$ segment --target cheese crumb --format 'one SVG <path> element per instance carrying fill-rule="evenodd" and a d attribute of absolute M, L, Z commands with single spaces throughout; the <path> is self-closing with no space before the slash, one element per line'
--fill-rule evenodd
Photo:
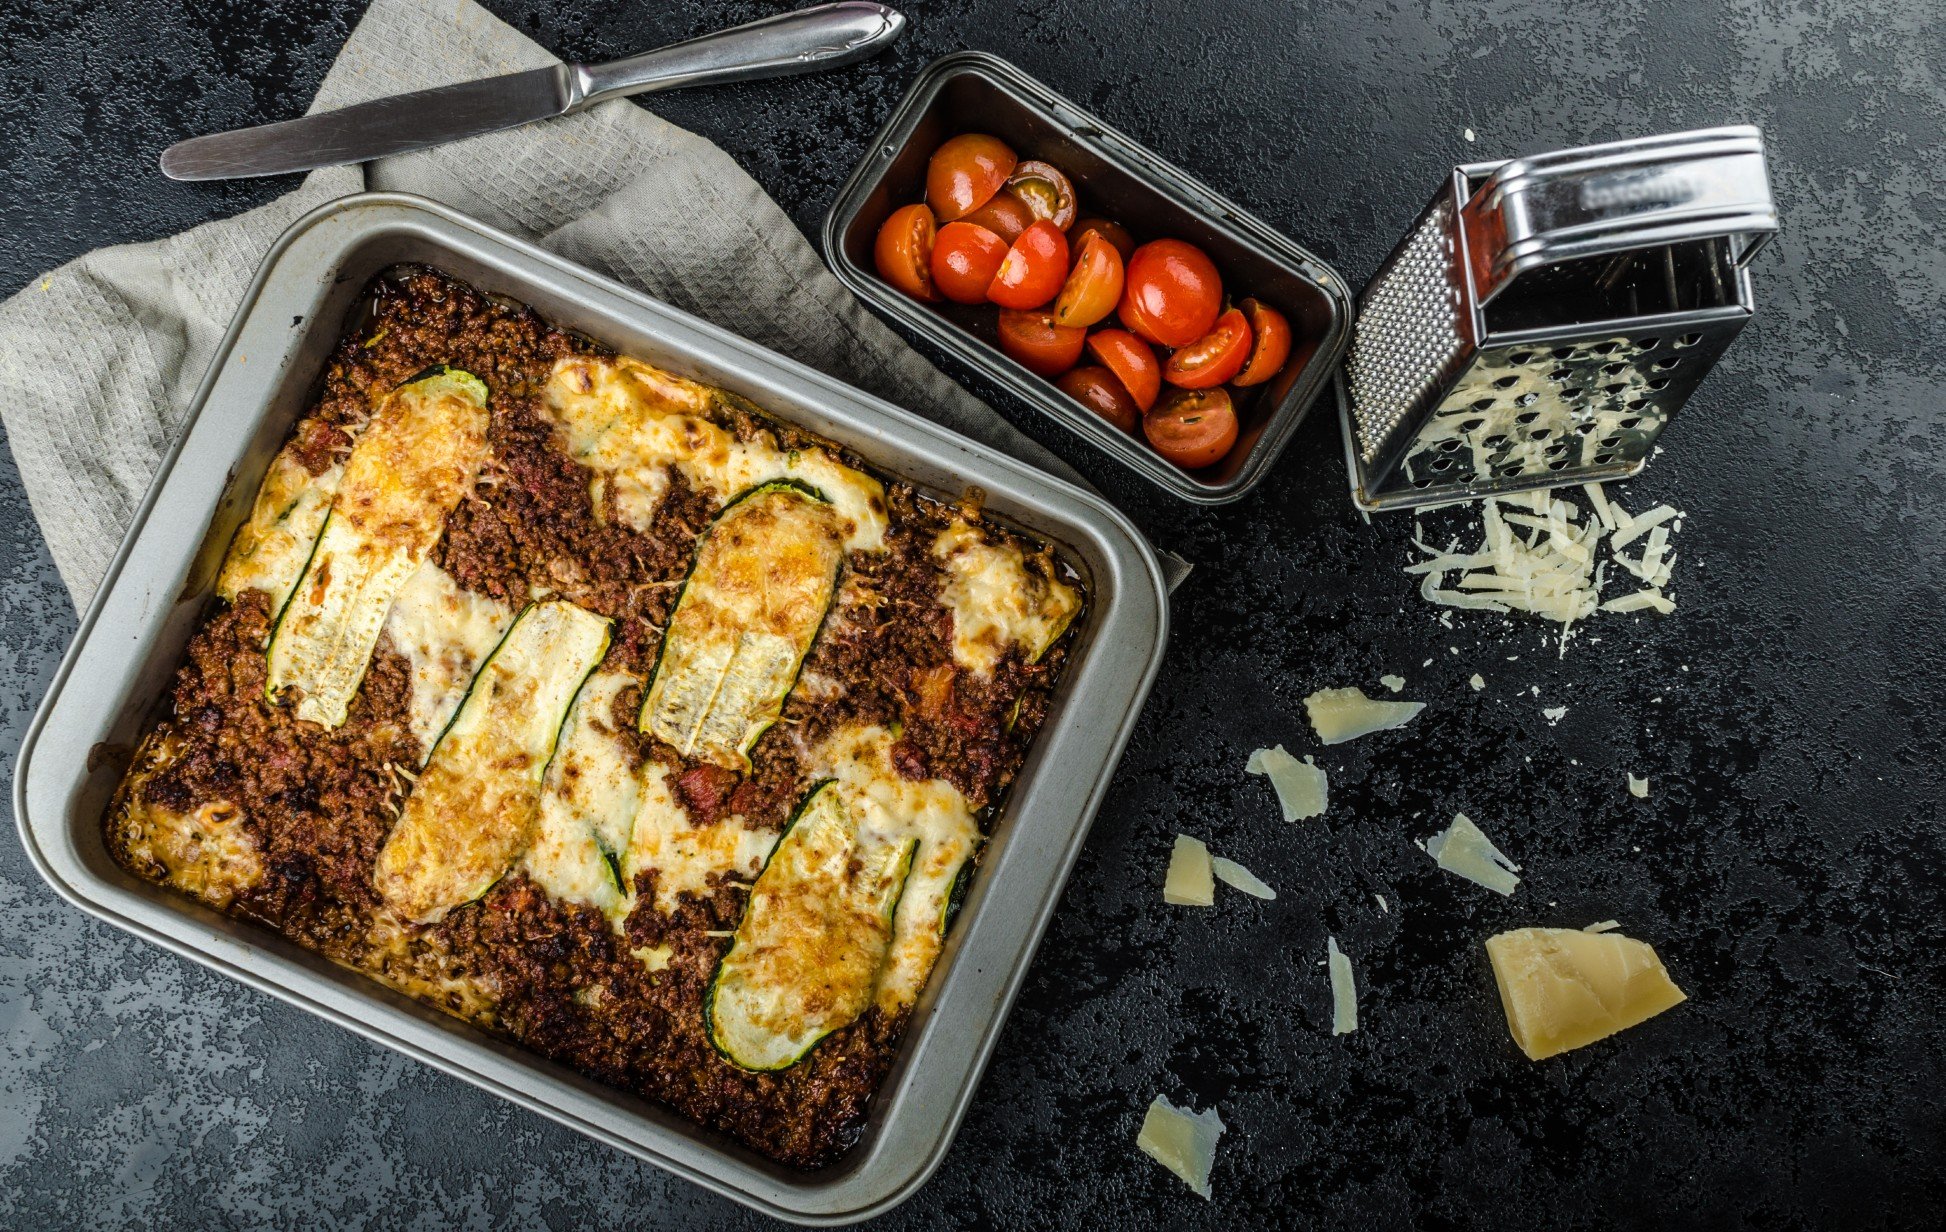
<path fill-rule="evenodd" d="M 1211 860 L 1212 870 L 1215 878 L 1236 889 L 1259 899 L 1274 900 L 1277 892 L 1241 865 L 1224 857 L 1216 857 Z"/>
<path fill-rule="evenodd" d="M 1674 984 L 1652 947 L 1614 932 L 1551 928 L 1529 928 L 1497 934 L 1485 942 L 1513 1040 L 1530 1060 L 1536 1061 L 1592 1043 L 1642 1022 L 1682 1002 L 1686 995 Z"/>
<path fill-rule="evenodd" d="M 1470 678 L 1469 683 L 1472 689 L 1476 691 L 1480 691 L 1484 689 L 1486 683 L 1482 675 L 1475 673 Z"/>
<path fill-rule="evenodd" d="M 1628 773 L 1627 778 L 1629 793 L 1637 799 L 1646 799 L 1649 795 L 1649 780 L 1645 777 L 1639 777 L 1632 773 Z"/>
<path fill-rule="evenodd" d="M 1327 936 L 1327 957 L 1333 1001 L 1333 1036 L 1342 1035 L 1358 1030 L 1355 980 L 1349 960 L 1339 948 L 1333 936 Z"/>
<path fill-rule="evenodd" d="M 1195 1193 L 1207 1200 L 1211 1198 L 1210 1179 L 1217 1142 L 1226 1128 L 1215 1109 L 1200 1114 L 1188 1108 L 1179 1109 L 1159 1094 L 1148 1108 L 1137 1137 L 1137 1147 L 1177 1176 Z"/>
<path fill-rule="evenodd" d="M 1334 745 L 1378 731 L 1398 728 L 1411 721 L 1425 708 L 1425 703 L 1376 701 L 1366 696 L 1360 688 L 1320 689 L 1306 697 L 1304 704 L 1313 727 L 1323 744 Z"/>
<path fill-rule="evenodd" d="M 1435 860 L 1440 868 L 1504 896 L 1511 896 L 1518 887 L 1520 866 L 1506 857 L 1464 813 L 1455 815 L 1449 827 L 1426 842 L 1425 849 Z"/>
<path fill-rule="evenodd" d="M 1406 682 L 1404 677 L 1393 674 L 1380 676 L 1380 683 L 1393 693 L 1401 691 Z"/>
<path fill-rule="evenodd" d="M 1209 907 L 1214 905 L 1214 885 L 1212 860 L 1206 845 L 1197 839 L 1177 834 L 1166 876 L 1163 897 L 1166 904 Z"/>
<path fill-rule="evenodd" d="M 1268 777 L 1278 798 L 1284 822 L 1313 818 L 1323 814 L 1328 806 L 1328 777 L 1308 756 L 1301 762 L 1287 752 L 1280 744 L 1267 749 L 1252 751 L 1245 768 L 1247 773 Z"/>
<path fill-rule="evenodd" d="M 1542 714 L 1549 722 L 1550 726 L 1557 724 L 1564 717 L 1568 710 L 1566 706 L 1543 708 Z"/>

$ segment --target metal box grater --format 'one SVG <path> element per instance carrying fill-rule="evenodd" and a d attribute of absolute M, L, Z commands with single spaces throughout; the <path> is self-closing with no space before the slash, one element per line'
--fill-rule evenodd
<path fill-rule="evenodd" d="M 1346 367 L 1345 440 L 1355 502 L 1370 511 L 1631 476 L 1645 466 L 1658 436 L 1754 312 L 1747 262 L 1778 229 L 1759 130 L 1739 125 L 1454 167 L 1451 177 L 1360 296 Z"/>

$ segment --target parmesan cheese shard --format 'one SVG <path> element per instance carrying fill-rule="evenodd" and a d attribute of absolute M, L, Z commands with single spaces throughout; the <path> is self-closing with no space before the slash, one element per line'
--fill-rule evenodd
<path fill-rule="evenodd" d="M 1406 682 L 1403 677 L 1393 674 L 1380 676 L 1380 683 L 1393 693 L 1401 691 Z"/>
<path fill-rule="evenodd" d="M 1447 829 L 1428 840 L 1425 849 L 1442 869 L 1504 896 L 1511 896 L 1518 887 L 1520 866 L 1507 858 L 1464 813 L 1456 815 Z"/>
<path fill-rule="evenodd" d="M 1556 724 L 1564 717 L 1569 708 L 1565 706 L 1543 708 L 1542 715 L 1547 719 L 1550 725 Z"/>
<path fill-rule="evenodd" d="M 1220 856 L 1212 859 L 1212 870 L 1215 877 L 1231 887 L 1257 898 L 1265 900 L 1273 900 L 1277 897 L 1276 891 L 1254 875 L 1250 870 L 1235 862 Z"/>
<path fill-rule="evenodd" d="M 1627 776 L 1629 794 L 1640 799 L 1646 799 L 1649 794 L 1649 780 L 1645 777 L 1639 777 L 1630 772 Z"/>
<path fill-rule="evenodd" d="M 1254 750 L 1246 763 L 1246 773 L 1268 777 L 1277 795 L 1285 822 L 1312 818 L 1324 814 L 1328 803 L 1328 779 L 1325 771 L 1307 756 L 1301 763 L 1278 744 L 1270 748 Z"/>
<path fill-rule="evenodd" d="M 1620 926 L 1618 921 L 1612 919 L 1589 924 L 1581 930 L 1588 933 L 1603 933 L 1617 930 Z"/>
<path fill-rule="evenodd" d="M 1205 844 L 1197 839 L 1177 834 L 1163 890 L 1163 897 L 1166 904 L 1208 907 L 1214 905 L 1214 874 L 1211 856 Z"/>
<path fill-rule="evenodd" d="M 1358 1030 L 1355 980 L 1348 958 L 1339 948 L 1333 936 L 1327 936 L 1327 957 L 1333 1001 L 1333 1036 L 1342 1035 Z"/>
<path fill-rule="evenodd" d="M 1313 727 L 1324 744 L 1335 745 L 1378 731 L 1398 728 L 1411 721 L 1425 708 L 1425 703 L 1377 701 L 1366 696 L 1360 688 L 1320 689 L 1305 698 L 1305 706 Z"/>
<path fill-rule="evenodd" d="M 1675 610 L 1675 603 L 1657 590 L 1652 588 L 1631 593 L 1606 602 L 1601 605 L 1601 610 L 1616 613 L 1628 613 L 1651 608 L 1665 615 Z"/>
<path fill-rule="evenodd" d="M 1482 691 L 1485 687 L 1485 681 L 1481 674 L 1475 673 L 1470 678 L 1469 683 L 1472 689 L 1476 691 Z"/>
<path fill-rule="evenodd" d="M 1589 1044 L 1640 1023 L 1682 1002 L 1686 996 L 1673 982 L 1652 947 L 1615 932 L 1552 928 L 1529 928 L 1497 934 L 1485 942 L 1513 1039 L 1527 1057 L 1536 1061 Z"/>
<path fill-rule="evenodd" d="M 1201 1113 L 1175 1107 L 1165 1097 L 1158 1095 L 1148 1108 L 1137 1138 L 1138 1148 L 1176 1175 L 1195 1193 L 1207 1200 L 1212 1197 L 1209 1182 L 1217 1141 L 1226 1128 L 1215 1109 Z"/>

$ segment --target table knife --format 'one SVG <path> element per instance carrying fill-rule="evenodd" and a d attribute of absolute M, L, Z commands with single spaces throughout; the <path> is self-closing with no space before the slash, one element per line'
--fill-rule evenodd
<path fill-rule="evenodd" d="M 658 90 L 752 80 L 845 65 L 875 54 L 899 37 L 906 21 L 900 12 L 876 3 L 847 0 L 790 12 L 604 64 L 564 64 L 384 98 L 296 119 L 194 138 L 167 148 L 159 160 L 164 175 L 177 180 L 206 180 L 275 175 L 399 154 L 575 112 L 609 99 Z"/>

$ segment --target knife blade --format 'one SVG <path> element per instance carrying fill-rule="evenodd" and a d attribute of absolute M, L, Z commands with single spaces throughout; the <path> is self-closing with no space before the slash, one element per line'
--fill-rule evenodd
<path fill-rule="evenodd" d="M 606 64 L 566 64 L 397 95 L 290 120 L 189 139 L 167 148 L 159 160 L 164 175 L 177 180 L 207 180 L 275 175 L 405 153 L 579 111 L 608 99 L 656 90 L 757 79 L 849 64 L 877 53 L 900 35 L 906 20 L 897 10 L 863 0 L 845 0 L 787 13 Z"/>

